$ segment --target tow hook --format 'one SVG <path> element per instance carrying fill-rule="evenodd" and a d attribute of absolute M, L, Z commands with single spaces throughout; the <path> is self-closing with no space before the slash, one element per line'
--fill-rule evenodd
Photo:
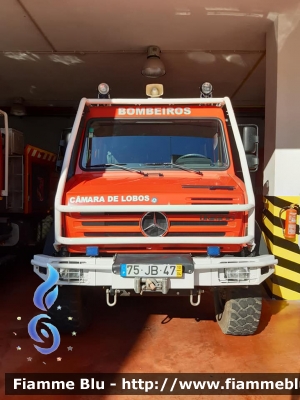
<path fill-rule="evenodd" d="M 144 291 L 156 291 L 157 287 L 159 286 L 157 281 L 153 278 L 149 279 L 150 278 L 147 278 L 144 283 L 146 284 L 142 285 L 140 293 L 142 295 Z"/>
<path fill-rule="evenodd" d="M 169 289 L 168 284 L 168 279 L 166 278 L 162 278 L 156 279 L 152 277 L 150 278 L 135 278 L 134 283 L 134 289 L 135 293 L 143 294 L 143 292 L 162 292 L 163 294 L 167 294 Z"/>
<path fill-rule="evenodd" d="M 154 291 L 158 285 L 157 281 L 156 280 L 152 278 L 153 279 L 146 279 L 146 287 L 150 289 L 152 291 Z"/>
<path fill-rule="evenodd" d="M 201 298 L 201 294 L 204 293 L 204 290 L 199 289 L 197 292 L 197 300 L 198 301 L 194 302 L 194 295 L 193 290 L 190 290 L 190 304 L 193 306 L 198 306 L 200 304 Z"/>
<path fill-rule="evenodd" d="M 111 307 L 115 306 L 117 302 L 117 294 L 120 293 L 120 290 L 115 290 L 113 296 L 113 302 L 110 302 L 111 289 L 110 291 L 110 289 L 106 289 L 106 297 L 107 305 Z"/>

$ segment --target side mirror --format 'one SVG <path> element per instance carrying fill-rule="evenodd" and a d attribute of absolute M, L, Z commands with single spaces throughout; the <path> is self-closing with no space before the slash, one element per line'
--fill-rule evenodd
<path fill-rule="evenodd" d="M 258 153 L 258 142 L 259 144 L 258 130 L 257 126 L 253 125 L 251 126 L 243 126 L 242 131 L 242 140 L 244 148 L 246 155 L 248 165 L 250 172 L 256 172 L 258 169 L 259 162 Z"/>

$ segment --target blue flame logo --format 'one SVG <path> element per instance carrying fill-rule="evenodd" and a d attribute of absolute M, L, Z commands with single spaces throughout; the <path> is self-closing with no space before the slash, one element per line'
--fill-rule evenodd
<path fill-rule="evenodd" d="M 49 264 L 47 264 L 48 270 L 49 272 L 47 280 L 40 285 L 39 285 L 34 294 L 33 301 L 36 307 L 43 311 L 47 311 L 54 303 L 57 298 L 58 294 L 58 287 L 53 288 L 53 286 L 56 285 L 59 279 L 59 275 L 57 271 Z M 44 338 L 49 338 L 49 334 L 47 330 L 41 327 L 39 334 L 37 331 L 37 325 L 40 320 L 45 319 L 52 319 L 46 314 L 39 314 L 31 319 L 28 325 L 28 332 L 31 338 L 35 341 L 40 343 L 44 343 L 44 341 L 40 336 Z M 59 347 L 60 343 L 60 336 L 59 332 L 55 326 L 49 322 L 41 321 L 41 323 L 49 329 L 52 335 L 53 339 L 53 345 L 49 348 L 45 348 L 35 345 L 34 346 L 40 353 L 45 354 L 49 354 L 55 351 Z M 53 289 L 49 292 L 52 287 Z"/>

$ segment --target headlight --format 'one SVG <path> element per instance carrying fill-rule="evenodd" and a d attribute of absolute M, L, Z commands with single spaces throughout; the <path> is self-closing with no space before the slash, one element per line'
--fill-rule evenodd
<path fill-rule="evenodd" d="M 58 268 L 59 276 L 61 281 L 66 281 L 71 282 L 69 281 L 75 282 L 79 282 L 83 281 L 83 269 L 76 269 L 62 268 Z"/>
<path fill-rule="evenodd" d="M 250 276 L 250 271 L 248 267 L 240 267 L 238 268 L 229 268 L 225 269 L 224 274 L 225 278 L 229 281 L 242 281 L 249 280 Z"/>

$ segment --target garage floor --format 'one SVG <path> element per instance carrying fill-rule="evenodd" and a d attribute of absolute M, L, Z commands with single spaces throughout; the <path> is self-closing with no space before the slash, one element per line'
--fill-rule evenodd
<path fill-rule="evenodd" d="M 249 337 L 232 337 L 223 335 L 214 319 L 212 298 L 209 293 L 203 296 L 201 307 L 191 307 L 187 298 L 121 298 L 115 308 L 108 308 L 105 303 L 96 305 L 97 313 L 92 326 L 86 333 L 63 335 L 60 347 L 55 353 L 45 356 L 36 351 L 27 332 L 27 324 L 31 318 L 39 313 L 32 301 L 33 294 L 40 281 L 33 273 L 29 261 L 24 261 L 23 265 L 4 270 L 0 284 L 1 313 L 0 338 L 1 379 L 0 398 L 24 399 L 28 396 L 4 396 L 4 372 L 95 372 L 128 372 L 132 373 L 151 372 L 169 373 L 174 372 L 285 372 L 300 373 L 299 341 L 300 323 L 300 301 L 273 301 L 266 299 L 263 306 L 263 317 L 257 334 Z M 188 396 L 188 399 L 228 399 L 232 396 Z M 53 396 L 33 396 L 34 400 L 44 398 L 51 400 L 69 399 L 74 396 Z M 233 396 L 238 399 L 271 399 L 275 396 Z M 129 400 L 132 396 L 102 396 L 110 400 Z M 283 400 L 298 400 L 300 396 L 291 395 L 279 397 Z M 158 398 L 158 396 L 133 396 L 137 400 L 142 399 Z M 182 399 L 186 396 L 163 396 L 164 399 Z M 84 395 L 75 398 L 87 400 L 96 397 Z M 72 352 L 67 350 L 67 346 L 73 346 Z M 60 363 L 55 359 L 62 356 Z M 32 361 L 27 361 L 27 357 L 32 357 Z M 15 348 L 21 346 L 20 352 Z"/>

